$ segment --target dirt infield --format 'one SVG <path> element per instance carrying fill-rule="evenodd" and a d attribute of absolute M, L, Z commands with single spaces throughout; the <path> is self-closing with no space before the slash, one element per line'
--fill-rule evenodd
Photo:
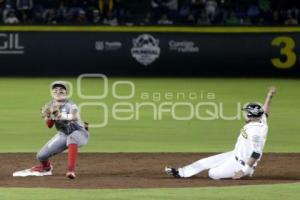
<path fill-rule="evenodd" d="M 54 175 L 46 177 L 36 177 L 16 178 L 12 177 L 12 172 L 30 167 L 36 164 L 35 158 L 35 154 L 14 154 L 0 154 L 1 165 L 0 166 L 0 187 L 28 187 L 67 188 L 145 188 L 193 187 L 214 186 L 261 184 L 296 182 L 300 182 L 300 154 L 265 154 L 253 178 L 244 180 L 225 180 L 219 181 L 209 180 L 206 173 L 197 176 L 189 179 L 176 179 L 166 176 L 163 170 L 165 165 L 178 166 L 188 164 L 198 159 L 211 155 L 212 154 L 186 153 L 88 153 L 80 154 L 79 158 L 77 174 L 78 178 L 74 180 L 68 180 L 64 175 L 66 166 L 67 158 L 66 154 L 59 155 L 53 158 L 52 162 L 54 166 Z"/>

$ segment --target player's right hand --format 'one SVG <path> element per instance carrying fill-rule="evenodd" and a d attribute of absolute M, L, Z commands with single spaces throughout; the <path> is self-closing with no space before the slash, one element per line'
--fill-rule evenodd
<path fill-rule="evenodd" d="M 245 173 L 241 170 L 239 171 L 234 173 L 234 177 L 233 175 L 232 179 L 239 179 L 245 176 Z"/>

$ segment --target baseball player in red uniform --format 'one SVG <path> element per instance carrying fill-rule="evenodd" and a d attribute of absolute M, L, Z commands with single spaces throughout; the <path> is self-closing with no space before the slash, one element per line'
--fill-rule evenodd
<path fill-rule="evenodd" d="M 50 158 L 55 155 L 60 153 L 67 149 L 68 149 L 68 160 L 66 172 L 66 177 L 72 179 L 76 178 L 75 171 L 78 153 L 78 148 L 87 144 L 89 138 L 89 134 L 87 130 L 86 124 L 80 120 L 80 115 L 79 110 L 75 103 L 68 99 L 68 86 L 65 82 L 61 81 L 56 81 L 51 84 L 51 91 L 53 99 L 42 108 L 41 111 L 42 117 L 49 128 L 55 126 L 58 131 L 56 135 L 47 142 L 37 154 L 37 159 L 40 163 L 40 164 L 29 169 L 24 170 L 13 173 L 13 176 L 19 176 L 23 177 L 30 176 L 43 176 L 52 175 L 53 166 L 51 165 Z"/>

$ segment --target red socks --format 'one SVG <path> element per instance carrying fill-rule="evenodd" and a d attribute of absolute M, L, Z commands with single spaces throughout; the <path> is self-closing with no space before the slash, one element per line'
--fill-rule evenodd
<path fill-rule="evenodd" d="M 42 161 L 41 163 L 43 168 L 51 167 L 50 166 L 50 161 L 48 160 L 46 161 Z"/>
<path fill-rule="evenodd" d="M 69 144 L 68 149 L 68 166 L 67 170 L 70 171 L 75 171 L 76 164 L 78 155 L 78 145 L 76 144 Z"/>
<path fill-rule="evenodd" d="M 68 166 L 67 170 L 70 171 L 75 171 L 76 165 L 78 154 L 78 145 L 76 144 L 70 144 L 68 147 Z M 48 160 L 46 161 L 42 161 L 41 164 L 43 168 L 51 167 L 50 166 L 50 161 Z"/>

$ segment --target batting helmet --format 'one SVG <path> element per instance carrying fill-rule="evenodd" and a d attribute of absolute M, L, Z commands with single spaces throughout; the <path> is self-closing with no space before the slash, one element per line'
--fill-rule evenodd
<path fill-rule="evenodd" d="M 256 103 L 249 103 L 246 107 L 241 110 L 243 110 L 247 112 L 247 117 L 252 118 L 256 118 L 261 117 L 264 113 L 264 111 L 261 105 Z"/>

